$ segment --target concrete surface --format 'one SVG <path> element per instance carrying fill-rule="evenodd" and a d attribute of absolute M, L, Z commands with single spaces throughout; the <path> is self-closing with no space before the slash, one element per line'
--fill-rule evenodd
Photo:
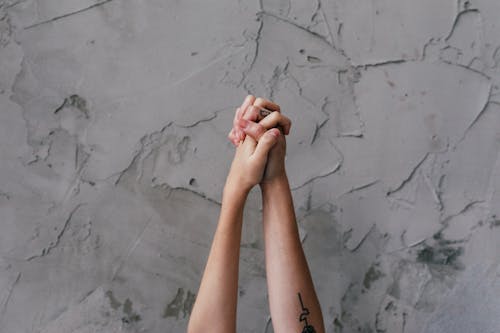
<path fill-rule="evenodd" d="M 403 0 L 159 1 L 86 0 L 74 1 L 0 0 L 0 332 L 183 332 L 186 327 L 217 220 L 223 182 L 234 150 L 226 139 L 234 111 L 248 92 L 275 100 L 294 123 L 288 142 L 287 163 L 303 240 L 324 313 L 327 332 L 469 332 L 500 333 L 500 249 L 500 2 L 493 0 Z M 247 204 L 242 248 L 238 332 L 272 332 L 267 305 L 259 192 L 254 191 Z"/>

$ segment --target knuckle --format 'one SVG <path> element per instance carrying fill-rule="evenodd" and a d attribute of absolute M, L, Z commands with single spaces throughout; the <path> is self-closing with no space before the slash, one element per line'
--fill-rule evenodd
<path fill-rule="evenodd" d="M 257 124 L 256 127 L 256 131 L 258 135 L 259 139 L 260 138 L 266 134 L 266 129 L 260 125 Z"/>
<path fill-rule="evenodd" d="M 277 123 L 282 118 L 281 114 L 277 111 L 273 111 L 270 115 L 270 121 L 273 123 Z"/>
<path fill-rule="evenodd" d="M 265 136 L 267 141 L 274 141 L 276 139 L 276 135 L 272 132 L 276 130 L 269 130 L 267 131 Z"/>
<path fill-rule="evenodd" d="M 273 137 L 270 135 L 264 135 L 261 141 L 262 141 L 263 146 L 267 146 L 271 144 L 273 141 Z"/>
<path fill-rule="evenodd" d="M 256 99 L 254 103 L 254 105 L 263 106 L 265 104 L 266 100 L 260 97 L 256 98 Z"/>
<path fill-rule="evenodd" d="M 248 120 L 255 121 L 258 119 L 259 113 L 257 109 L 256 108 L 252 108 L 252 110 L 249 114 L 249 116 Z"/>

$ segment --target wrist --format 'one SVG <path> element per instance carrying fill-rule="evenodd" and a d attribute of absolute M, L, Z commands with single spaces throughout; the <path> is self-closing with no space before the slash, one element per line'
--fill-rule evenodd
<path fill-rule="evenodd" d="M 283 173 L 272 178 L 264 181 L 259 184 L 262 192 L 267 192 L 280 188 L 289 188 L 289 185 L 287 176 L 285 172 L 283 172 Z"/>
<path fill-rule="evenodd" d="M 228 180 L 225 185 L 223 191 L 223 201 L 231 200 L 232 201 L 237 201 L 237 202 L 241 201 L 245 201 L 251 189 L 246 186 L 242 186 L 241 183 L 236 182 L 232 182 Z"/>

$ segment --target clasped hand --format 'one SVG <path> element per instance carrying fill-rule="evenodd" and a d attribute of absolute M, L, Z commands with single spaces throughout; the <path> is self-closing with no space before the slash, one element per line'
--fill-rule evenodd
<path fill-rule="evenodd" d="M 282 115 L 279 105 L 265 99 L 248 95 L 242 104 L 236 111 L 232 129 L 228 135 L 229 140 L 236 146 L 236 151 L 227 180 L 226 186 L 232 190 L 248 192 L 251 188 L 257 184 L 271 183 L 281 178 L 286 177 L 285 168 L 286 141 L 284 135 L 289 135 L 291 124 L 290 119 Z"/>

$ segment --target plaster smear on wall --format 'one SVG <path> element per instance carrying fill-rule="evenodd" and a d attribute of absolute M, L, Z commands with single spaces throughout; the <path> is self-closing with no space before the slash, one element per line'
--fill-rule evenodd
<path fill-rule="evenodd" d="M 327 332 L 494 332 L 498 327 L 500 221 L 500 6 L 495 0 L 403 1 L 304 1 L 130 2 L 115 0 L 67 2 L 0 0 L 0 332 L 182 332 L 186 327 L 218 217 L 223 184 L 234 150 L 226 138 L 235 109 L 248 93 L 275 100 L 293 123 L 286 158 L 301 234 L 323 310 Z M 238 327 L 241 332 L 272 332 L 267 302 L 259 192 L 253 191 L 246 209 L 240 268 Z"/>

